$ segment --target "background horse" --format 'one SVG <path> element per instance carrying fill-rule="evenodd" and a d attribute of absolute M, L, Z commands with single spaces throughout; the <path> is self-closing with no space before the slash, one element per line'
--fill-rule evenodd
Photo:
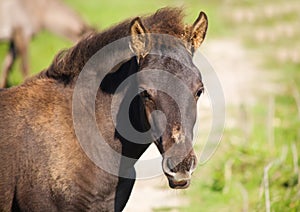
<path fill-rule="evenodd" d="M 208 24 L 206 15 L 202 12 L 192 26 L 183 25 L 183 14 L 180 9 L 164 8 L 150 16 L 126 21 L 99 34 L 95 34 L 80 41 L 76 46 L 57 55 L 50 67 L 18 87 L 1 90 L 0 99 L 0 210 L 51 211 L 77 210 L 104 211 L 122 211 L 130 195 L 135 179 L 134 164 L 152 142 L 144 141 L 135 144 L 117 129 L 124 124 L 122 117 L 117 117 L 116 126 L 111 113 L 111 105 L 114 97 L 124 102 L 132 90 L 137 94 L 131 104 L 128 116 L 134 128 L 140 132 L 149 131 L 163 158 L 162 167 L 171 188 L 185 188 L 189 186 L 191 175 L 196 166 L 197 160 L 192 146 L 193 128 L 196 118 L 196 103 L 203 90 L 203 85 L 200 73 L 192 61 L 193 53 L 204 40 Z M 119 170 L 119 177 L 95 165 L 81 148 L 74 126 L 72 108 L 73 94 L 79 74 L 90 58 L 105 46 L 127 36 L 131 37 L 130 42 L 115 51 L 132 51 L 130 58 L 113 68 L 102 81 L 96 96 L 95 109 L 97 128 L 102 134 L 105 141 L 115 152 L 134 159 L 132 163 L 127 163 L 101 151 L 96 154 L 100 157 L 104 156 L 105 162 Z M 176 77 L 187 87 L 188 93 L 182 89 L 177 102 L 167 94 L 158 89 L 152 88 L 145 82 L 150 79 L 157 69 Z M 133 76 L 136 83 L 126 85 L 119 93 L 117 89 L 124 80 Z M 153 36 L 151 33 L 164 34 L 174 37 L 174 40 L 168 40 Z M 156 110 L 165 113 L 165 120 L 160 116 L 151 116 Z M 86 138 L 90 138 L 89 129 L 81 129 Z M 171 51 L 175 58 L 165 57 L 165 51 Z M 158 54 L 150 54 L 153 48 L 158 49 Z M 122 104 L 116 109 L 118 113 L 123 109 Z M 179 63 L 183 59 L 188 66 Z M 163 133 L 157 138 L 158 131 Z M 114 58 L 107 58 L 107 63 Z M 181 125 L 183 117 L 185 125 Z M 83 124 L 86 117 L 82 116 Z M 88 87 L 89 82 L 84 86 Z"/>
<path fill-rule="evenodd" d="M 21 66 L 22 74 L 24 78 L 28 76 L 28 49 L 29 43 L 33 36 L 43 29 L 48 30 L 53 33 L 71 40 L 76 41 L 84 34 L 92 30 L 73 10 L 59 0 L 48 1 L 42 0 L 0 0 L 0 41 L 9 41 L 9 49 L 4 61 L 2 71 L 2 76 L 0 80 L 0 88 L 6 86 L 8 75 L 17 57 L 21 57 Z"/>

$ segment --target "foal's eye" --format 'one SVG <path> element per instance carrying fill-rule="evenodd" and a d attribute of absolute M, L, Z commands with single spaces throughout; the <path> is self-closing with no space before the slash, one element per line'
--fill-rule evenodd
<path fill-rule="evenodd" d="M 142 97 L 143 98 L 146 100 L 150 100 L 151 99 L 151 95 L 145 90 L 140 93 L 140 94 Z"/>
<path fill-rule="evenodd" d="M 196 97 L 199 98 L 204 91 L 204 87 L 203 87 L 199 89 L 196 94 Z"/>
<path fill-rule="evenodd" d="M 151 96 L 150 95 L 147 91 L 144 91 L 142 94 L 144 98 L 149 99 L 150 99 Z"/>

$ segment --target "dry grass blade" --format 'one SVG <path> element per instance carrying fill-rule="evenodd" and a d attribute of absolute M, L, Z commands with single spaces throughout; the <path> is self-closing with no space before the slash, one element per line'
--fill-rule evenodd
<path fill-rule="evenodd" d="M 265 201 L 266 212 L 270 212 L 271 210 L 270 194 L 269 189 L 269 179 L 268 175 L 269 169 L 273 166 L 274 162 L 272 162 L 268 164 L 264 169 L 264 176 L 263 181 L 264 185 Z"/>
<path fill-rule="evenodd" d="M 245 188 L 239 181 L 238 186 L 240 189 L 242 195 L 243 201 L 243 207 L 242 211 L 244 212 L 248 212 L 249 210 L 249 203 L 248 192 L 246 188 Z"/>
<path fill-rule="evenodd" d="M 298 185 L 300 182 L 300 175 L 298 163 L 298 156 L 297 147 L 295 143 L 294 142 L 291 146 L 291 148 L 293 156 L 294 172 L 298 177 Z"/>
<path fill-rule="evenodd" d="M 224 194 L 227 194 L 229 191 L 231 185 L 232 173 L 232 166 L 234 161 L 231 159 L 229 159 L 225 164 L 225 169 L 224 173 L 225 183 L 223 191 Z"/>
<path fill-rule="evenodd" d="M 299 121 L 300 119 L 300 94 L 297 88 L 296 83 L 297 82 L 293 81 L 293 96 L 295 100 L 297 105 L 298 115 Z"/>
<path fill-rule="evenodd" d="M 274 146 L 274 129 L 273 124 L 275 112 L 275 101 L 274 96 L 270 96 L 269 98 L 268 105 L 268 115 L 267 126 L 268 140 L 269 146 L 273 148 Z"/>

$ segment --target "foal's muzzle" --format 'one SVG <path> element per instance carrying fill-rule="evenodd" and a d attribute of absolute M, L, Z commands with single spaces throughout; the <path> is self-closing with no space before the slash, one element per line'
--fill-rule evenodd
<path fill-rule="evenodd" d="M 164 158 L 163 161 L 163 170 L 168 179 L 170 187 L 176 189 L 182 189 L 187 188 L 190 184 L 191 176 L 196 167 L 197 161 L 196 156 L 192 155 L 194 156 L 187 156 L 186 158 L 182 159 L 179 157 L 172 157 Z"/>

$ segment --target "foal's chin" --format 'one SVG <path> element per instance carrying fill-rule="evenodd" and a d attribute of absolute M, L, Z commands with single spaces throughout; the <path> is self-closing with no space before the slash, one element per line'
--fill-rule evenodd
<path fill-rule="evenodd" d="M 168 176 L 169 187 L 173 189 L 185 189 L 189 187 L 190 183 L 190 179 L 186 180 L 182 180 L 178 181 L 173 178 Z"/>
<path fill-rule="evenodd" d="M 167 178 L 169 183 L 169 187 L 173 189 L 185 189 L 189 187 L 191 179 L 191 175 L 186 173 L 187 174 L 177 173 L 173 173 L 173 175 L 168 175 L 170 174 L 166 173 L 165 174 Z"/>

